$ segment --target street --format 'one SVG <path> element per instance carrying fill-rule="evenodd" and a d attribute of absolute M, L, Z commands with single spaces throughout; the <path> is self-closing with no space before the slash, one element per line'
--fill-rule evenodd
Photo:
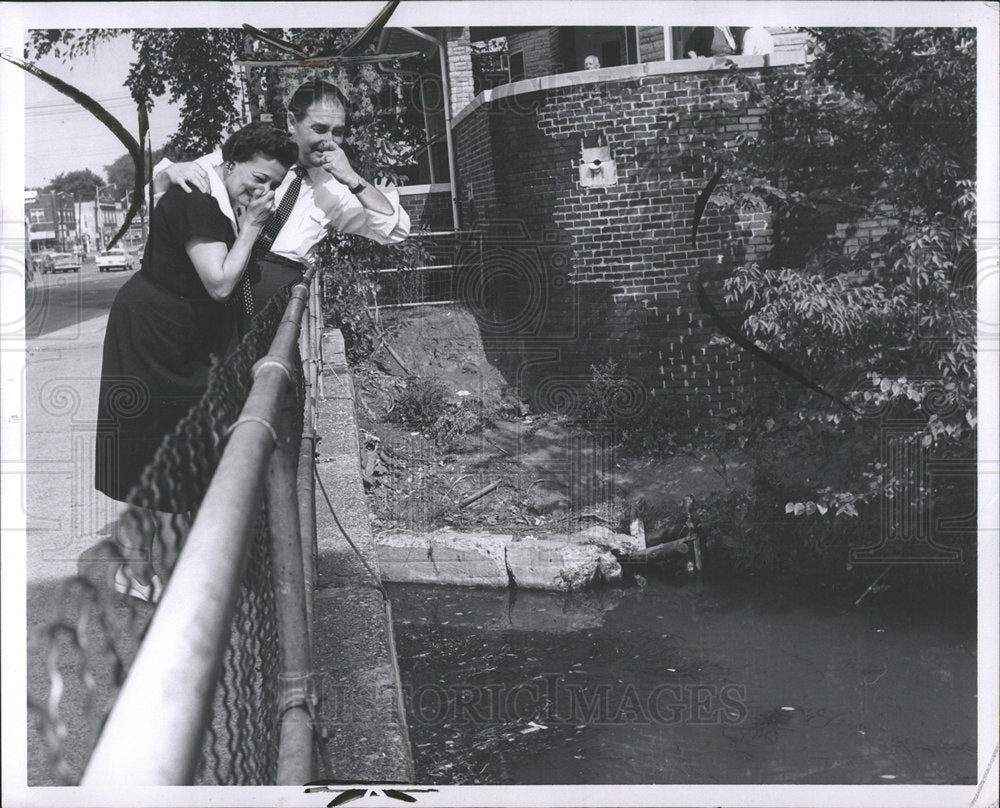
<path fill-rule="evenodd" d="M 84 322 L 107 313 L 118 289 L 133 273 L 129 271 L 120 271 L 103 273 L 98 270 L 92 256 L 88 256 L 79 272 L 42 275 L 38 272 L 25 291 L 25 336 L 29 339 Z"/>

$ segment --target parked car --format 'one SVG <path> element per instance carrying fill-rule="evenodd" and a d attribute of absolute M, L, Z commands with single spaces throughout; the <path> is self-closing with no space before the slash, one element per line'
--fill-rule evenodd
<path fill-rule="evenodd" d="M 47 274 L 53 271 L 54 267 L 54 263 L 51 253 L 42 252 L 32 255 L 32 259 L 34 271 L 43 274 Z"/>
<path fill-rule="evenodd" d="M 52 253 L 53 267 L 48 271 L 55 272 L 79 272 L 81 268 L 81 261 L 77 256 L 71 253 Z"/>
<path fill-rule="evenodd" d="M 95 260 L 98 268 L 101 272 L 120 269 L 125 270 L 132 270 L 136 269 L 138 263 L 136 257 L 132 254 L 121 248 L 113 248 L 97 254 Z"/>

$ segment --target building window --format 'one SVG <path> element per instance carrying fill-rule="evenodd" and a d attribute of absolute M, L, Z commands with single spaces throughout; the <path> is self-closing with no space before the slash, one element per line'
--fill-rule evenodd
<path fill-rule="evenodd" d="M 601 27 L 573 27 L 572 55 L 568 60 L 568 70 L 585 70 L 585 61 L 587 56 L 597 56 L 602 68 L 638 63 L 638 56 L 636 46 L 636 29 L 632 27 L 615 26 Z"/>
<path fill-rule="evenodd" d="M 509 64 L 510 78 L 511 82 L 517 81 L 525 78 L 525 67 L 523 51 L 517 51 L 509 53 Z"/>

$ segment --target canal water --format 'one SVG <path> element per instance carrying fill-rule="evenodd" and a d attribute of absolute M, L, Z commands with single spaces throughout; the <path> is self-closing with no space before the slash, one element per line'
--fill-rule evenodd
<path fill-rule="evenodd" d="M 691 579 L 651 574 L 644 586 L 565 594 L 391 585 L 396 640 L 418 782 L 442 784 L 745 784 L 970 784 L 976 781 L 976 638 L 974 601 L 890 591 L 870 595 L 856 608 L 857 591 L 840 586 L 792 585 L 771 580 L 708 580 L 699 588 Z"/>

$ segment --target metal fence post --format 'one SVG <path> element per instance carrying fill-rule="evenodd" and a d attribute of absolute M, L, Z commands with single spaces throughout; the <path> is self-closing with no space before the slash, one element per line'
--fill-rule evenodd
<path fill-rule="evenodd" d="M 316 441 L 316 411 L 319 344 L 317 335 L 315 305 L 315 296 L 319 281 L 315 276 L 311 283 L 311 295 L 303 315 L 303 321 L 299 337 L 299 347 L 304 369 L 305 391 L 302 432 L 298 464 L 298 502 L 306 599 L 305 603 L 309 636 L 312 637 L 313 591 L 315 587 L 315 572 L 317 564 L 315 505 L 315 489 L 313 476 L 314 456 Z"/>
<path fill-rule="evenodd" d="M 299 517 L 299 505 L 297 488 L 298 438 L 294 431 L 295 415 L 294 397 L 286 394 L 280 417 L 277 445 L 268 465 L 266 485 L 274 567 L 276 605 L 282 661 L 280 706 L 281 734 L 277 781 L 279 785 L 300 785 L 312 779 L 312 740 L 314 699 L 306 608 L 306 594 Z"/>
<path fill-rule="evenodd" d="M 303 429 L 298 462 L 298 500 L 299 522 L 305 591 L 305 602 L 307 625 L 310 637 L 312 637 L 313 619 L 313 594 L 316 584 L 317 552 L 317 532 L 315 514 L 315 490 L 314 471 L 316 436 L 316 431 L 308 426 Z"/>
<path fill-rule="evenodd" d="M 324 385 L 322 369 L 323 356 L 322 351 L 323 314 L 322 309 L 322 286 L 319 272 L 312 279 L 310 303 L 312 314 L 313 343 L 315 347 L 315 385 L 314 389 L 316 397 L 322 397 L 324 393 Z"/>

